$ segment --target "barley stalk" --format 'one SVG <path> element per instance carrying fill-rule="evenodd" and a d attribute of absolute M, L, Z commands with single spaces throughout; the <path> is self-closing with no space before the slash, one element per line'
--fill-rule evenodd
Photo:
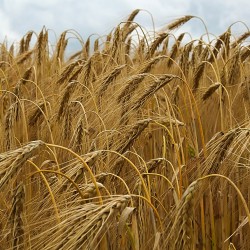
<path fill-rule="evenodd" d="M 199 65 L 195 72 L 193 82 L 193 90 L 196 91 L 198 89 L 201 78 L 202 77 L 205 70 L 205 64 L 204 62 L 200 64 Z"/>
<path fill-rule="evenodd" d="M 24 84 L 30 80 L 32 76 L 33 71 L 33 67 L 29 67 L 25 72 L 23 75 L 23 76 L 20 81 L 20 84 Z"/>
<path fill-rule="evenodd" d="M 28 51 L 29 49 L 30 43 L 33 33 L 33 31 L 29 31 L 26 36 L 26 38 L 24 47 L 24 51 Z"/>
<path fill-rule="evenodd" d="M 11 233 L 12 249 L 25 249 L 24 240 L 24 235 L 25 231 L 24 226 L 25 221 L 24 214 L 24 209 L 25 191 L 23 183 L 19 183 L 14 192 L 12 206 L 10 216 L 11 229 Z"/>
<path fill-rule="evenodd" d="M 74 62 L 70 64 L 64 69 L 59 78 L 57 81 L 58 85 L 60 83 L 64 83 L 69 77 L 71 72 L 73 71 L 76 66 L 80 65 L 81 61 L 82 63 L 83 61 L 84 60 L 80 59 L 78 60 L 77 60 Z"/>
<path fill-rule="evenodd" d="M 69 82 L 66 88 L 63 96 L 60 103 L 58 112 L 57 117 L 58 120 L 62 118 L 61 117 L 65 115 L 65 109 L 69 102 L 70 97 L 74 91 L 78 82 L 76 81 L 72 81 L 70 82 Z"/>
<path fill-rule="evenodd" d="M 221 85 L 220 83 L 216 83 L 212 85 L 206 90 L 207 91 L 203 94 L 202 99 L 203 101 L 207 100 L 209 97 L 213 95 L 213 94 Z"/>
<path fill-rule="evenodd" d="M 153 42 L 148 50 L 147 55 L 146 53 L 146 57 L 148 60 L 151 56 L 152 57 L 156 50 L 159 45 L 160 47 L 160 44 L 170 35 L 167 33 L 163 33 L 159 35 Z"/>
<path fill-rule="evenodd" d="M 104 93 L 108 87 L 112 82 L 112 81 L 116 79 L 116 78 L 126 66 L 127 65 L 120 65 L 116 67 L 103 79 L 102 80 L 102 81 L 99 92 L 99 97 L 101 97 Z"/>
<path fill-rule="evenodd" d="M 0 184 L 0 189 L 10 181 L 17 173 L 27 160 L 35 154 L 36 150 L 41 148 L 44 144 L 42 141 L 33 141 L 18 149 L 7 152 L 0 155 L 1 162 L 0 163 L 0 177 L 1 175 Z"/>
<path fill-rule="evenodd" d="M 66 31 L 62 33 L 58 42 L 56 46 L 56 59 L 60 59 L 60 61 L 63 61 L 63 57 L 65 49 L 67 45 L 67 40 L 65 39 L 66 37 L 67 32 Z"/>
<path fill-rule="evenodd" d="M 239 79 L 241 74 L 240 61 L 240 55 L 239 51 L 236 51 L 235 55 L 233 57 L 231 62 L 229 71 L 228 76 L 228 80 L 230 85 L 236 84 Z"/>
<path fill-rule="evenodd" d="M 45 109 L 45 105 L 43 101 L 42 101 L 38 103 L 38 107 L 36 109 L 31 115 L 29 119 L 29 126 L 34 126 L 42 115 L 42 111 L 46 110 Z"/>
<path fill-rule="evenodd" d="M 231 48 L 234 48 L 239 45 L 250 36 L 250 31 L 248 31 L 244 33 L 239 37 L 231 44 Z"/>
<path fill-rule="evenodd" d="M 175 21 L 169 24 L 167 27 L 169 30 L 173 30 L 178 28 L 187 22 L 191 19 L 193 18 L 193 16 L 187 15 L 183 17 L 178 19 Z"/>
<path fill-rule="evenodd" d="M 9 107 L 9 108 L 6 115 L 5 120 L 5 125 L 6 143 L 6 149 L 9 150 L 13 144 L 13 135 L 14 119 L 16 116 L 16 108 L 17 102 L 13 104 Z"/>
<path fill-rule="evenodd" d="M 126 136 L 124 140 L 120 143 L 122 145 L 117 147 L 116 151 L 122 154 L 126 152 L 133 144 L 135 140 L 142 132 L 148 125 L 151 120 L 149 119 L 145 119 L 147 120 L 142 120 L 137 122 L 126 134 Z"/>
<path fill-rule="evenodd" d="M 160 77 L 145 91 L 143 95 L 136 100 L 135 99 L 134 104 L 132 107 L 133 110 L 135 110 L 142 106 L 147 100 L 150 97 L 161 88 L 167 84 L 168 83 L 172 81 L 176 76 L 174 75 L 167 74 Z"/>
<path fill-rule="evenodd" d="M 167 67 L 171 67 L 172 63 L 173 65 L 173 60 L 175 60 L 177 55 L 177 52 L 180 51 L 180 44 L 182 40 L 184 37 L 185 33 L 181 33 L 183 34 L 180 34 L 176 41 L 176 43 L 174 44 L 170 53 L 170 57 L 169 55 L 170 58 L 167 65 L 169 66 Z"/>
<path fill-rule="evenodd" d="M 219 170 L 219 166 L 222 161 L 223 161 L 227 151 L 236 136 L 238 129 L 231 131 L 226 134 L 220 139 L 221 141 L 219 146 L 217 150 L 215 158 L 211 165 L 211 168 L 210 168 L 208 173 L 217 173 Z"/>

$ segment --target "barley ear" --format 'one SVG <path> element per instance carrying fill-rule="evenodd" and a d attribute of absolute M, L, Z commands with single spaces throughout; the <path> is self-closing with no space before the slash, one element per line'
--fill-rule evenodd
<path fill-rule="evenodd" d="M 211 85 L 206 91 L 202 97 L 203 102 L 204 101 L 208 99 L 221 85 L 220 83 L 214 83 L 216 84 Z"/>
<path fill-rule="evenodd" d="M 175 21 L 169 24 L 167 27 L 169 30 L 173 30 L 178 28 L 187 22 L 195 16 L 187 15 L 183 17 L 178 19 Z"/>

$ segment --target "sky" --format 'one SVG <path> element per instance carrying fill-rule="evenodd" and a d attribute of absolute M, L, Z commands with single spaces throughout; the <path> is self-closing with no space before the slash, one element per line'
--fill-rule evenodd
<path fill-rule="evenodd" d="M 108 34 L 116 25 L 125 20 L 134 9 L 143 9 L 134 20 L 149 31 L 153 30 L 155 25 L 156 31 L 163 28 L 174 19 L 186 15 L 195 15 L 202 19 L 211 33 L 217 35 L 222 33 L 234 22 L 241 21 L 250 27 L 250 17 L 249 13 L 250 7 L 250 0 L 147 0 L 0 0 L 0 42 L 7 38 L 8 43 L 17 42 L 29 31 L 32 30 L 38 33 L 44 26 L 49 29 L 54 37 L 59 37 L 62 32 L 69 29 L 73 29 L 77 31 L 85 41 L 92 33 L 100 36 Z M 200 19 L 195 18 L 183 26 L 183 30 L 191 33 L 192 37 L 198 37 L 205 33 L 204 25 Z M 243 23 L 233 25 L 234 34 L 238 35 L 247 30 Z M 152 23 L 152 16 L 154 21 Z"/>

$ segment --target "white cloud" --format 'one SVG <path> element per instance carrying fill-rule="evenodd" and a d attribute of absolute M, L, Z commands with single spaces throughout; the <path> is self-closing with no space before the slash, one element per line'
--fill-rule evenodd
<path fill-rule="evenodd" d="M 208 27 L 209 31 L 218 35 L 218 33 L 222 33 L 233 23 L 237 21 L 245 21 L 249 26 L 250 24 L 249 12 L 250 6 L 250 2 L 247 0 L 226 0 L 228 1 L 222 0 L 202 0 L 196 1 L 188 0 L 190 3 L 190 10 L 193 14 L 203 18 L 203 19 Z"/>
<path fill-rule="evenodd" d="M 0 15 L 1 25 L 0 23 L 2 37 L 1 38 L 1 43 L 6 37 L 8 41 L 9 40 L 14 41 L 18 39 L 19 39 L 20 35 L 18 32 L 12 29 L 11 30 L 9 19 L 6 15 L 5 13 L 0 10 Z"/>
<path fill-rule="evenodd" d="M 95 33 L 102 35 L 109 33 L 111 29 L 121 22 L 125 20 L 134 9 L 142 9 L 146 10 L 152 14 L 156 27 L 162 27 L 174 19 L 184 15 L 196 15 L 203 18 L 210 32 L 218 34 L 224 32 L 229 25 L 238 20 L 245 21 L 249 26 L 250 22 L 249 12 L 250 4 L 249 0 L 208 0 L 201 0 L 197 1 L 191 0 L 138 0 L 134 1 L 130 0 L 36 0 L 0 0 L 0 28 L 1 32 L 0 37 L 0 42 L 6 36 L 12 41 L 23 36 L 27 31 L 32 30 L 39 32 L 44 25 L 49 29 L 53 29 L 58 37 L 61 32 L 67 29 L 74 29 L 80 33 L 85 40 L 90 34 Z M 184 26 L 184 30 L 191 32 L 195 36 L 202 35 L 205 31 L 200 21 L 196 19 L 191 21 Z M 135 19 L 138 23 L 152 31 L 153 27 L 150 15 L 145 11 L 141 11 Z"/>

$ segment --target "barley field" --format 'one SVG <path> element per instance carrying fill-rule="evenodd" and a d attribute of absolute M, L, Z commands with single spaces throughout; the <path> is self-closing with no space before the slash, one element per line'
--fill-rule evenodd
<path fill-rule="evenodd" d="M 249 28 L 237 37 L 231 31 L 232 25 L 222 34 L 216 37 L 208 32 L 200 35 L 200 39 L 194 39 L 187 33 L 175 34 L 179 27 L 185 28 L 185 23 L 198 17 L 186 16 L 174 20 L 163 30 L 159 32 L 146 30 L 133 20 L 140 10 L 135 10 L 125 21 L 119 24 L 107 36 L 83 38 L 75 31 L 66 31 L 59 35 L 56 44 L 51 45 L 49 29 L 43 28 L 39 34 L 32 31 L 27 32 L 16 46 L 8 46 L 4 41 L 0 47 L 0 249 L 68 250 L 89 249 L 111 250 L 122 249 L 140 250 L 239 249 L 250 250 L 250 46 L 247 41 L 250 36 Z M 66 52 L 72 37 L 79 42 L 81 49 L 70 54 Z"/>

